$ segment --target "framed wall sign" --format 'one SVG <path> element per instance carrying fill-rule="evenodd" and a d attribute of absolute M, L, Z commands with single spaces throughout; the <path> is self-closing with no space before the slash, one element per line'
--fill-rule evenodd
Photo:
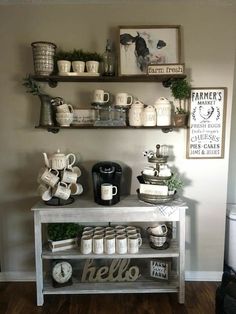
<path fill-rule="evenodd" d="M 227 90 L 226 88 L 193 88 L 191 91 L 190 112 L 187 146 L 187 158 L 203 159 L 204 158 L 224 158 L 224 142 L 225 126 L 226 112 Z"/>
<path fill-rule="evenodd" d="M 119 75 L 147 75 L 147 66 L 152 63 L 157 64 L 175 64 L 180 62 L 180 26 L 119 26 Z"/>

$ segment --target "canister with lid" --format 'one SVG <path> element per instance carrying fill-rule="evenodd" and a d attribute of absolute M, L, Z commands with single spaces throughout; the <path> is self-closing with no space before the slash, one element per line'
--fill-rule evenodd
<path fill-rule="evenodd" d="M 129 111 L 129 125 L 132 126 L 141 126 L 143 125 L 142 120 L 144 104 L 143 103 L 139 101 L 135 101 L 132 105 L 130 110 Z"/>
<path fill-rule="evenodd" d="M 144 108 L 143 113 L 143 125 L 148 127 L 151 126 L 155 126 L 156 124 L 156 111 L 154 107 L 150 105 L 148 105 L 148 106 Z"/>
<path fill-rule="evenodd" d="M 171 125 L 171 105 L 169 101 L 169 100 L 164 97 L 161 97 L 156 101 L 154 106 L 156 110 L 157 118 L 156 125 L 159 126 L 167 126 Z"/>

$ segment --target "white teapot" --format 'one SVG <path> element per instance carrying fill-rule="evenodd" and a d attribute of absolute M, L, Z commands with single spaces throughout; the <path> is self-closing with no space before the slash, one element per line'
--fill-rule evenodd
<path fill-rule="evenodd" d="M 45 164 L 48 168 L 56 169 L 57 170 L 61 170 L 65 168 L 70 168 L 74 164 L 76 160 L 76 156 L 75 155 L 71 153 L 67 155 L 60 153 L 60 151 L 58 148 L 57 153 L 56 153 L 52 155 L 48 158 L 47 154 L 45 153 L 43 153 Z M 70 157 L 72 158 L 71 163 L 70 161 Z"/>

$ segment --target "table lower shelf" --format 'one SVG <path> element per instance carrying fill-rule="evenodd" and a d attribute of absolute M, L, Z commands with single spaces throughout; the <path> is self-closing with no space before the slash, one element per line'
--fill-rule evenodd
<path fill-rule="evenodd" d="M 58 288 L 54 288 L 49 282 L 45 283 L 43 291 L 43 294 L 98 294 L 133 293 L 164 293 L 179 292 L 179 286 L 178 282 L 176 278 L 172 278 L 168 281 L 144 281 L 126 282 L 104 283 L 85 283 L 75 282 L 70 286 Z"/>

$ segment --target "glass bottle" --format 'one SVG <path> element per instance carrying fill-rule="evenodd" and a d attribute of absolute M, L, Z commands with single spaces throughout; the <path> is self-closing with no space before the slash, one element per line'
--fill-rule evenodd
<path fill-rule="evenodd" d="M 106 49 L 103 55 L 103 75 L 106 76 L 114 76 L 115 74 L 115 57 L 113 51 L 112 53 L 111 42 L 108 40 L 107 39 Z"/>

